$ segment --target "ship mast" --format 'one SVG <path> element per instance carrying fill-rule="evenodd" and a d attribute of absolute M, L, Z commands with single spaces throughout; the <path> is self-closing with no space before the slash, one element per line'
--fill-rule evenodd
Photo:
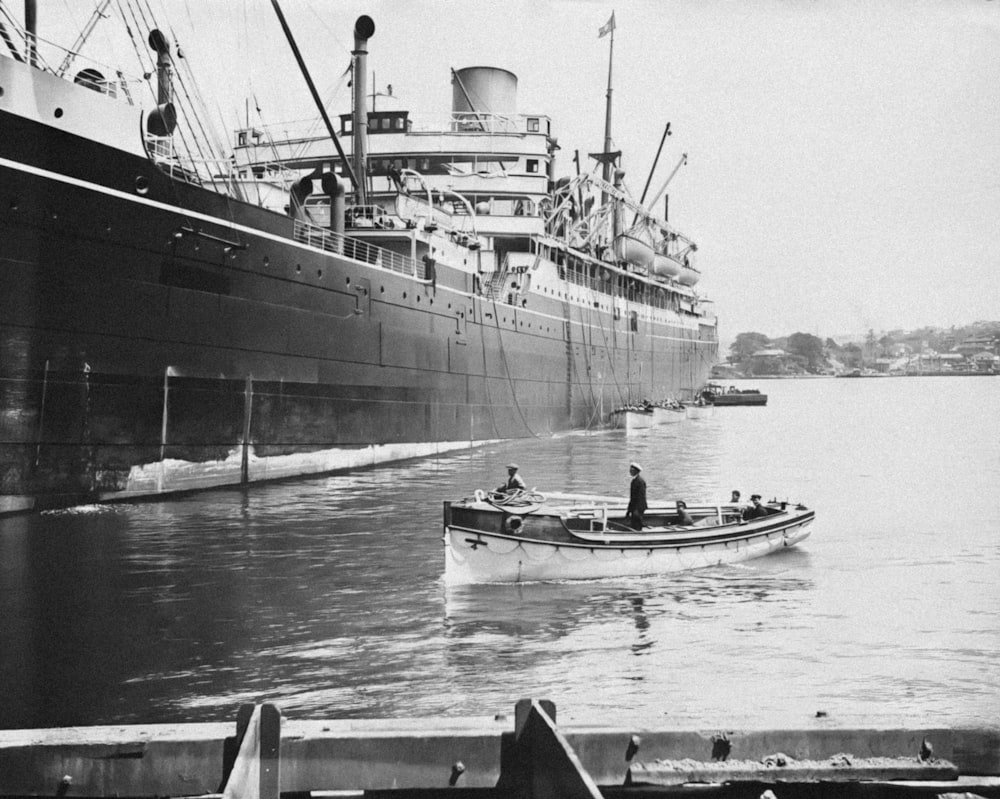
<path fill-rule="evenodd" d="M 602 153 L 591 153 L 590 156 L 602 164 L 602 179 L 605 185 L 613 183 L 612 166 L 620 157 L 621 151 L 611 151 L 612 141 L 611 131 L 612 109 L 613 40 L 616 24 L 614 11 L 613 11 L 607 23 L 599 29 L 599 39 L 610 33 L 608 79 L 606 101 L 605 131 L 603 149 Z M 610 196 L 606 193 L 602 192 L 601 202 L 604 207 L 608 202 Z M 618 233 L 617 228 L 612 234 L 613 238 Z M 617 221 L 617 212 L 614 216 Z"/>
<path fill-rule="evenodd" d="M 602 165 L 602 177 L 604 181 L 610 182 L 611 155 L 612 93 L 612 75 L 615 20 L 613 12 L 609 21 L 599 32 L 599 38 L 606 34 L 610 32 L 608 79 L 606 97 L 606 112 L 604 142 Z"/>

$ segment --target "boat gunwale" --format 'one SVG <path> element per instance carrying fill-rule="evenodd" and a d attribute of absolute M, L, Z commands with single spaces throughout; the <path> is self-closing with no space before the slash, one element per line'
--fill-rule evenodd
<path fill-rule="evenodd" d="M 673 538 L 664 538 L 663 534 L 653 533 L 649 535 L 658 537 L 643 542 L 639 537 L 643 533 L 636 533 L 626 540 L 609 539 L 606 533 L 598 532 L 578 534 L 563 525 L 563 529 L 572 537 L 580 540 L 559 541 L 478 529 L 455 524 L 446 524 L 446 533 L 457 532 L 515 542 L 557 547 L 591 549 L 622 549 L 645 550 L 652 548 L 663 549 L 677 549 L 685 547 L 702 547 L 714 544 L 726 544 L 784 533 L 788 530 L 811 523 L 815 517 L 815 512 L 810 509 L 796 512 L 781 511 L 783 518 L 776 524 L 763 525 L 752 522 L 722 525 L 730 529 L 722 536 L 717 532 L 721 527 L 700 528 L 703 533 Z M 699 528 L 688 528 L 669 532 L 674 537 L 679 533 L 697 533 Z M 557 514 L 549 513 L 541 515 L 563 519 Z M 594 535 L 594 539 L 587 539 L 585 535 Z"/>

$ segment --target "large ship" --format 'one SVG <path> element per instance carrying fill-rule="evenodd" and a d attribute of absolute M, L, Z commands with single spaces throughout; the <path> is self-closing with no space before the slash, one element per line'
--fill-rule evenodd
<path fill-rule="evenodd" d="M 22 18 L 0 2 L 0 478 L 0 514 L 314 474 L 433 454 L 493 441 L 601 426 L 616 407 L 643 399 L 688 398 L 702 385 L 717 354 L 717 324 L 710 304 L 696 292 L 695 244 L 627 192 L 608 134 L 593 172 L 558 178 L 550 118 L 516 111 L 517 77 L 502 68 L 472 67 L 452 72 L 453 111 L 437 126 L 416 124 L 407 111 L 368 109 L 366 58 L 375 23 L 363 15 L 354 26 L 352 106 L 332 119 L 318 102 L 323 135 L 246 125 L 226 150 L 207 149 L 183 61 L 143 8 L 127 21 L 147 64 L 138 78 L 82 60 L 87 31 L 64 52 L 37 36 L 35 0 L 28 0 Z M 310 85 L 314 87 L 277 2 L 277 17 Z M 90 23 L 105 26 L 105 1 Z"/>

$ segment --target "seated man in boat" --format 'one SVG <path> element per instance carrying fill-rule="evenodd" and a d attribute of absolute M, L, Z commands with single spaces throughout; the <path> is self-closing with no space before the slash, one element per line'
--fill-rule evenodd
<path fill-rule="evenodd" d="M 761 504 L 761 495 L 755 494 L 751 496 L 751 506 L 744 510 L 743 515 L 743 520 L 748 521 L 769 515 L 769 511 Z"/>
<path fill-rule="evenodd" d="M 511 463 L 507 465 L 508 477 L 504 484 L 503 484 L 495 490 L 498 492 L 510 493 L 518 490 L 522 491 L 526 491 L 526 484 L 521 476 L 517 474 L 519 467 L 516 463 Z"/>
<path fill-rule="evenodd" d="M 646 489 L 646 483 L 641 474 L 641 466 L 636 463 L 630 463 L 629 472 L 632 477 L 630 485 L 630 500 L 626 512 L 626 517 L 629 524 L 634 530 L 641 530 L 643 526 L 643 515 L 647 508 Z"/>
<path fill-rule="evenodd" d="M 692 526 L 695 524 L 694 520 L 687 510 L 686 502 L 679 500 L 676 502 L 677 516 L 676 524 L 684 526 Z"/>
<path fill-rule="evenodd" d="M 741 500 L 741 492 L 738 490 L 732 490 L 730 504 L 736 506 L 731 514 L 727 514 L 726 519 L 730 522 L 740 522 L 743 518 L 743 512 L 747 509 L 743 507 Z"/>

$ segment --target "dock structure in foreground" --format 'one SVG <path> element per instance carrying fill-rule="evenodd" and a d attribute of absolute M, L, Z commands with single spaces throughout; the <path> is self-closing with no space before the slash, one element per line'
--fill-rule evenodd
<path fill-rule="evenodd" d="M 506 717 L 484 720 L 288 721 L 273 704 L 240 707 L 234 735 L 231 724 L 155 725 L 0 731 L 0 797 L 221 797 L 225 799 L 306 799 L 364 797 L 371 799 L 430 799 L 447 794 L 452 799 L 654 799 L 661 796 L 760 797 L 769 791 L 776 799 L 855 796 L 866 798 L 950 795 L 1000 797 L 1000 728 L 850 729 L 824 725 L 784 730 L 633 730 L 591 727 L 559 729 L 553 703 L 525 698 L 516 704 L 512 731 Z"/>

